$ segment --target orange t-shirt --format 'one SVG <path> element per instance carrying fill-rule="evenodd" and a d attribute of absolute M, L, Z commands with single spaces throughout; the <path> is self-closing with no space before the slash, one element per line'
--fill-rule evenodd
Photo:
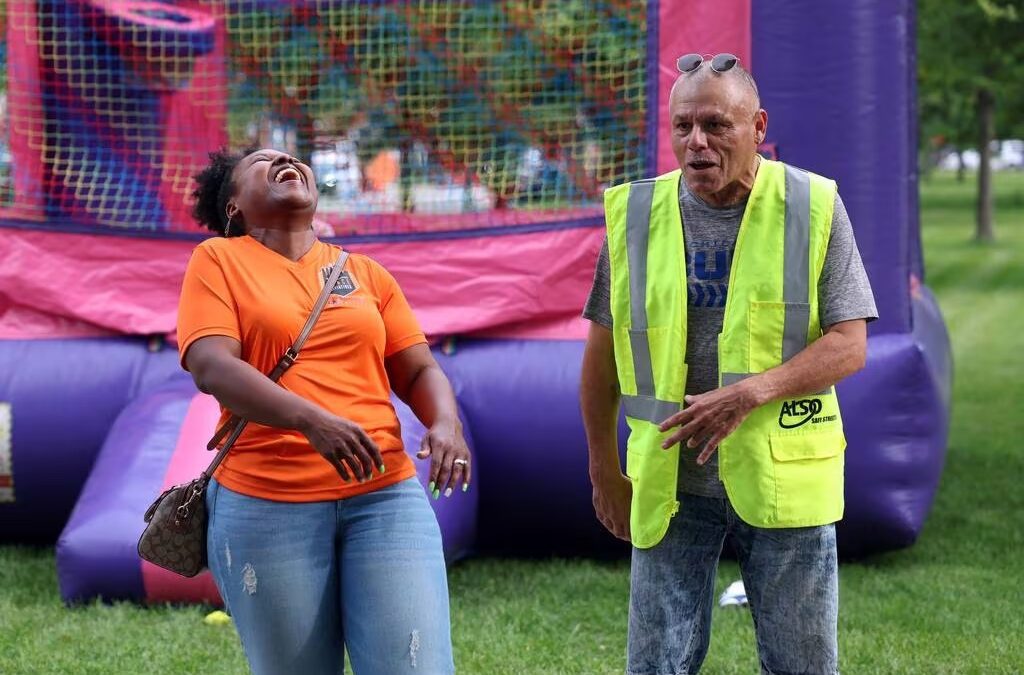
<path fill-rule="evenodd" d="M 383 267 L 364 255 L 352 254 L 329 301 L 294 365 L 281 378 L 278 385 L 360 425 L 378 446 L 385 461 L 386 472 L 365 483 L 343 482 L 333 467 L 312 448 L 302 433 L 250 423 L 215 474 L 223 485 L 242 494 L 280 501 L 299 502 L 339 499 L 372 491 L 415 475 L 415 467 L 403 448 L 399 422 L 389 397 L 390 387 L 383 359 L 426 340 L 397 282 Z M 291 261 L 248 236 L 227 239 L 214 237 L 196 246 L 184 276 L 177 327 L 181 360 L 195 340 L 211 335 L 228 336 L 240 341 L 242 359 L 267 374 L 299 334 L 341 249 L 318 241 L 299 261 Z M 230 413 L 222 409 L 222 424 Z"/>

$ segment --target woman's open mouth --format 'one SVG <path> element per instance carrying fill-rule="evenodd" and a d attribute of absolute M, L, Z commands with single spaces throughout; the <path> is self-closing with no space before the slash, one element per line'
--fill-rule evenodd
<path fill-rule="evenodd" d="M 300 183 L 304 183 L 303 177 L 300 171 L 293 166 L 287 165 L 282 168 L 274 175 L 273 180 L 276 184 L 282 184 L 288 182 L 297 181 Z"/>

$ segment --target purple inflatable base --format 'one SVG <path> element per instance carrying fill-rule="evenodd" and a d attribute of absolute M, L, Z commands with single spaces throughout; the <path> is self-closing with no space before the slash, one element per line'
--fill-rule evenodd
<path fill-rule="evenodd" d="M 0 341 L 0 401 L 10 403 L 12 419 L 11 441 L 14 502 L 0 504 L 0 541 L 51 545 L 64 526 L 112 424 L 125 407 L 139 395 L 180 371 L 175 350 L 165 349 L 150 353 L 143 338 L 131 339 L 108 339 Z"/>
<path fill-rule="evenodd" d="M 939 484 L 947 447 L 952 369 L 951 345 L 941 314 L 932 293 L 922 285 L 911 302 L 913 333 L 891 334 L 870 337 L 867 367 L 838 385 L 848 443 L 846 454 L 846 514 L 837 529 L 840 555 L 851 558 L 910 546 L 920 535 Z"/>
<path fill-rule="evenodd" d="M 140 562 L 136 550 L 137 541 L 145 526 L 142 515 L 161 490 L 165 473 L 190 402 L 197 392 L 190 377 L 179 375 L 131 403 L 116 420 L 77 503 L 57 543 L 56 556 L 58 579 L 62 597 L 67 603 L 100 598 L 105 600 L 146 598 Z"/>

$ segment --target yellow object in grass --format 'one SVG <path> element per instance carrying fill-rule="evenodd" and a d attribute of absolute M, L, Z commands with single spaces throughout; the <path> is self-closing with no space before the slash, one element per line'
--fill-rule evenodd
<path fill-rule="evenodd" d="M 223 611 L 219 610 L 215 610 L 207 615 L 204 619 L 203 622 L 208 625 L 229 625 L 231 622 L 231 617 Z"/>

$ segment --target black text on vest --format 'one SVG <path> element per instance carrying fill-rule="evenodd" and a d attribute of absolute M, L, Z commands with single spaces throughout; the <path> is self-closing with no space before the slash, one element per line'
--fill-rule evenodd
<path fill-rule="evenodd" d="M 811 420 L 811 418 L 821 412 L 822 408 L 822 402 L 818 399 L 800 399 L 802 400 L 785 401 L 782 406 L 779 417 L 779 427 L 786 429 L 791 429 L 799 427 Z"/>

